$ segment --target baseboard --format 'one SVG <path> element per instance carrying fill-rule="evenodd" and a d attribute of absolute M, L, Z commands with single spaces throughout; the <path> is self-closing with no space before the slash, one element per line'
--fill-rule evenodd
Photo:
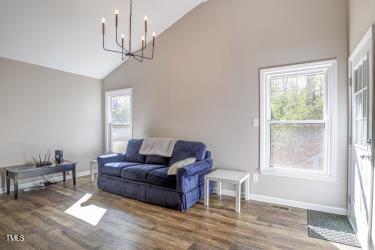
<path fill-rule="evenodd" d="M 250 200 L 258 201 L 268 203 L 276 204 L 293 207 L 299 208 L 319 211 L 337 214 L 343 215 L 347 215 L 347 209 L 338 207 L 324 205 L 312 203 L 298 201 L 285 199 L 274 197 L 259 195 L 250 193 Z M 234 190 L 222 189 L 222 194 L 225 195 L 232 196 L 234 197 L 236 195 Z M 214 188 L 214 192 L 216 192 L 216 188 Z M 244 193 L 242 193 L 242 197 L 244 197 Z"/>
<path fill-rule="evenodd" d="M 41 181 L 40 180 L 36 181 L 23 183 L 19 185 L 19 189 L 26 189 L 31 188 L 38 185 Z M 90 175 L 90 171 L 83 171 L 85 172 L 80 172 L 76 174 L 76 177 L 80 177 Z M 63 179 L 63 177 L 61 176 L 56 176 L 55 175 L 54 180 L 58 181 L 62 181 Z M 6 188 L 1 188 L 0 186 L 0 194 L 4 193 L 6 192 Z M 72 178 L 71 174 L 69 175 L 67 175 L 66 178 L 67 180 Z M 11 181 L 11 193 L 14 189 Z"/>

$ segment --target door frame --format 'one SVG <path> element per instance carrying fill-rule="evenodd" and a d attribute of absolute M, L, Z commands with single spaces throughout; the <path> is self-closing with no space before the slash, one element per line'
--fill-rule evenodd
<path fill-rule="evenodd" d="M 352 194 L 353 188 L 354 169 L 353 162 L 353 149 L 352 120 L 353 115 L 352 114 L 353 110 L 352 103 L 353 102 L 352 97 L 353 86 L 352 85 L 352 62 L 354 58 L 358 56 L 362 49 L 369 41 L 373 44 L 371 45 L 372 55 L 372 63 L 369 59 L 370 67 L 372 66 L 372 73 L 370 76 L 370 82 L 372 82 L 372 93 L 368 92 L 372 95 L 371 101 L 372 102 L 368 104 L 372 106 L 371 113 L 372 120 L 375 118 L 375 96 L 374 94 L 375 86 L 375 24 L 374 23 L 368 30 L 365 35 L 350 56 L 348 60 L 348 78 L 349 82 L 348 87 L 349 114 L 348 125 L 348 162 L 348 179 L 347 214 L 350 222 L 352 226 L 356 233 L 358 233 L 355 218 L 351 217 L 351 214 L 353 214 L 352 208 L 353 200 L 354 198 Z M 374 222 L 374 217 L 373 219 L 374 211 L 374 171 L 372 171 L 372 187 L 370 193 L 370 206 L 369 223 L 368 242 L 365 242 L 366 246 L 361 246 L 365 249 L 375 246 L 372 237 L 372 229 Z M 371 137 L 372 142 L 371 153 L 372 156 L 371 161 L 371 165 L 374 169 L 374 160 L 375 156 L 374 151 L 374 144 L 375 126 L 372 122 L 371 132 L 372 130 Z"/>

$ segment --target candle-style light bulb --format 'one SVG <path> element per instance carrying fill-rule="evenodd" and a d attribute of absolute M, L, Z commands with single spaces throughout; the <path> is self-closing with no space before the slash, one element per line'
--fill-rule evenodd
<path fill-rule="evenodd" d="M 104 17 L 102 19 L 102 32 L 103 38 L 104 40 L 105 30 L 105 21 L 106 21 Z"/>
<path fill-rule="evenodd" d="M 115 13 L 115 26 L 117 29 L 118 25 L 118 16 L 119 12 L 116 8 Z"/>
<path fill-rule="evenodd" d="M 152 35 L 153 37 L 153 42 L 152 45 L 154 49 L 155 46 L 156 38 L 156 34 L 154 31 Z"/>
<path fill-rule="evenodd" d="M 124 41 L 125 35 L 123 34 L 122 33 L 121 38 L 122 49 L 124 49 Z"/>
<path fill-rule="evenodd" d="M 148 25 L 148 17 L 146 16 L 144 17 L 145 23 L 145 33 L 147 33 Z"/>

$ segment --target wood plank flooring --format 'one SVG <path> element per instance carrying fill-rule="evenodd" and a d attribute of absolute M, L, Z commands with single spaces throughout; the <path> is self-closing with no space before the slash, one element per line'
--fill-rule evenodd
<path fill-rule="evenodd" d="M 210 207 L 206 208 L 202 201 L 186 212 L 181 212 L 152 205 L 125 198 L 98 190 L 95 183 L 91 183 L 89 177 L 82 177 L 77 179 L 77 186 L 73 189 L 71 180 L 51 186 L 46 189 L 21 192 L 19 201 L 13 200 L 12 196 L 0 195 L 0 249 L 339 249 L 349 249 L 348 247 L 308 237 L 307 232 L 306 210 L 293 208 L 289 211 L 269 207 L 269 204 L 252 201 L 241 201 L 241 215 L 234 212 L 234 198 L 225 196 L 220 197 L 212 195 Z M 91 198 L 81 206 L 94 205 L 107 210 L 96 227 L 64 212 L 86 194 L 92 194 Z M 21 234 L 25 236 L 24 242 L 8 242 L 4 239 L 6 234 Z"/>

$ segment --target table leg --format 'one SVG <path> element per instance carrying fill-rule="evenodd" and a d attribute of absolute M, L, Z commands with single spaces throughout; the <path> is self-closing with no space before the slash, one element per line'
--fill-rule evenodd
<path fill-rule="evenodd" d="M 218 196 L 221 196 L 222 194 L 222 185 L 221 181 L 218 181 L 217 184 L 218 185 L 217 188 L 217 192 Z"/>
<path fill-rule="evenodd" d="M 238 214 L 240 211 L 241 195 L 241 183 L 237 184 L 236 185 L 236 197 L 235 206 L 235 210 Z"/>
<path fill-rule="evenodd" d="M 66 182 L 66 171 L 64 171 L 62 172 L 63 176 L 63 182 Z"/>
<path fill-rule="evenodd" d="M 209 182 L 211 182 L 207 179 L 205 179 L 204 192 L 204 204 L 205 206 L 209 206 Z"/>
<path fill-rule="evenodd" d="M 8 171 L 6 171 L 6 189 L 8 196 L 10 193 L 10 179 Z"/>
<path fill-rule="evenodd" d="M 248 177 L 245 182 L 245 200 L 248 200 L 246 201 L 250 200 L 250 177 Z"/>
<path fill-rule="evenodd" d="M 72 171 L 72 175 L 73 183 L 74 187 L 76 184 L 76 168 L 74 167 Z"/>
<path fill-rule="evenodd" d="M 14 179 L 14 199 L 18 199 L 18 176 L 19 175 L 15 174 Z"/>

